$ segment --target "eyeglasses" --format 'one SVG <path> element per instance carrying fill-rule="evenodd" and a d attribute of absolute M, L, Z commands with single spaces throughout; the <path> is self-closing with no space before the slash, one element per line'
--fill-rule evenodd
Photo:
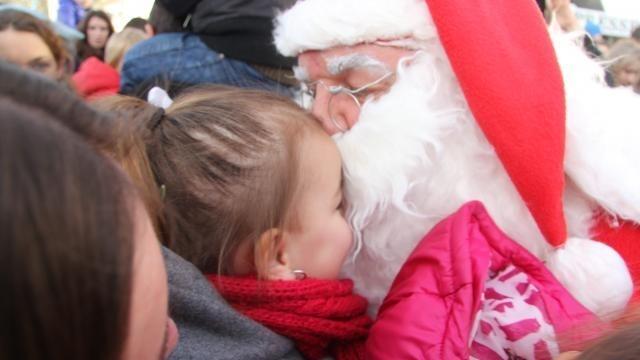
<path fill-rule="evenodd" d="M 356 89 L 352 89 L 342 85 L 334 85 L 330 86 L 325 84 L 321 81 L 317 81 L 310 83 L 304 85 L 303 93 L 315 100 L 317 86 L 322 86 L 330 95 L 328 102 L 328 111 L 329 117 L 335 127 L 341 132 L 345 132 L 349 130 L 348 125 L 338 114 L 342 104 L 349 106 L 355 105 L 360 110 L 364 102 L 376 96 L 377 91 L 372 91 L 372 88 L 389 80 L 395 75 L 395 72 L 389 72 L 381 77 Z"/>

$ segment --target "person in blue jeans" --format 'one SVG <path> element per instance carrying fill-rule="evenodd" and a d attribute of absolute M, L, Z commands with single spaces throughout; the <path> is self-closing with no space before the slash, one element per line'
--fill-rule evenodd
<path fill-rule="evenodd" d="M 291 71 L 294 59 L 273 56 L 271 40 L 267 41 L 265 35 L 271 36 L 271 28 L 249 30 L 238 35 L 228 31 L 221 35 L 213 34 L 206 29 L 195 27 L 199 23 L 191 24 L 190 32 L 185 32 L 182 26 L 184 18 L 189 15 L 192 20 L 208 18 L 209 23 L 213 23 L 210 15 L 212 2 L 207 0 L 193 2 L 193 7 L 171 12 L 163 5 L 156 1 L 152 10 L 150 21 L 157 35 L 136 45 L 125 55 L 121 76 L 120 93 L 141 96 L 152 87 L 156 85 L 167 86 L 174 89 L 192 85 L 205 84 L 219 84 L 272 91 L 291 97 L 295 94 L 292 85 L 296 83 Z M 236 51 L 235 46 L 229 46 L 236 39 L 240 42 L 252 34 L 256 34 L 257 44 L 253 56 L 246 57 L 246 51 Z M 238 3 L 237 13 L 241 22 L 242 11 L 240 3 L 248 3 L 244 1 Z M 265 11 L 265 19 L 270 25 L 272 16 Z M 209 11 L 206 18 L 198 14 L 205 10 Z"/>
<path fill-rule="evenodd" d="M 134 46 L 125 56 L 121 76 L 120 92 L 124 94 L 132 94 L 142 90 L 147 90 L 157 81 L 168 81 L 173 85 L 181 86 L 214 83 L 249 88 L 256 88 L 276 92 L 286 96 L 293 96 L 293 91 L 291 87 L 271 79 L 246 63 L 241 61 L 228 58 L 223 54 L 212 50 L 200 40 L 198 36 L 192 33 L 166 33 L 157 35 Z"/>
<path fill-rule="evenodd" d="M 59 3 L 57 21 L 70 27 L 75 29 L 77 27 L 84 17 L 86 12 L 86 7 L 89 7 L 91 5 L 91 1 L 68 0 L 60 0 Z"/>

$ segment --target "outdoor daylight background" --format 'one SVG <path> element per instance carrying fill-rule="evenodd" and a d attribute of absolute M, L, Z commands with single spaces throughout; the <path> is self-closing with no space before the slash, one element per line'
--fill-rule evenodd
<path fill-rule="evenodd" d="M 628 37 L 632 29 L 640 24 L 640 0 L 571 0 L 576 5 L 575 14 L 582 22 L 590 21 L 600 26 L 603 35 L 613 37 Z M 88 7 L 104 10 L 112 15 L 112 20 L 117 32 L 121 30 L 128 20 L 134 17 L 147 18 L 154 0 L 86 0 L 92 4 Z M 10 0 L 5 2 L 18 4 L 37 10 L 48 15 L 50 19 L 57 20 L 57 15 L 59 0 Z"/>
<path fill-rule="evenodd" d="M 134 17 L 138 17 L 147 18 L 153 4 L 153 0 L 94 0 L 88 2 L 92 3 L 90 6 L 91 8 L 104 10 L 112 16 L 112 21 L 116 31 L 121 30 L 128 21 Z M 57 16 L 59 4 L 59 0 L 8 0 L 7 3 L 19 4 L 29 8 L 36 9 L 42 13 L 47 14 L 50 19 L 57 20 Z"/>

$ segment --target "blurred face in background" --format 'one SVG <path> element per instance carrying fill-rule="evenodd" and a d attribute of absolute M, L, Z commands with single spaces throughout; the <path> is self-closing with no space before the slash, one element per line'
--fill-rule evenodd
<path fill-rule="evenodd" d="M 614 76 L 616 84 L 620 86 L 636 86 L 640 80 L 640 61 L 636 62 L 630 63 L 620 67 L 614 72 Z"/>
<path fill-rule="evenodd" d="M 87 23 L 87 31 L 86 29 L 87 42 L 92 48 L 97 49 L 103 49 L 106 45 L 109 35 L 109 26 L 107 22 L 103 19 L 94 15 Z"/>
<path fill-rule="evenodd" d="M 44 40 L 36 33 L 24 31 L 19 31 L 10 27 L 0 32 L 0 59 L 13 63 L 25 69 L 35 71 L 55 80 L 59 79 L 62 71 L 51 50 Z"/>

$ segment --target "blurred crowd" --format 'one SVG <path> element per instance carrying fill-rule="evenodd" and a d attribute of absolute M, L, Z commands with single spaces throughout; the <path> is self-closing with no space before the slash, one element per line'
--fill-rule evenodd
<path fill-rule="evenodd" d="M 606 76 L 607 84 L 612 87 L 622 86 L 627 87 L 632 87 L 636 92 L 640 92 L 640 27 L 634 28 L 628 38 L 613 38 L 604 36 L 600 26 L 590 21 L 581 21 L 576 18 L 571 2 L 562 0 L 551 1 L 547 12 L 549 20 L 557 23 L 564 31 L 575 32 L 581 32 L 586 35 L 584 41 L 585 49 L 595 58 L 603 62 L 607 69 Z"/>
<path fill-rule="evenodd" d="M 107 12 L 82 7 L 81 2 L 70 1 L 60 5 L 59 22 L 54 23 L 28 9 L 12 5 L 0 5 L 2 9 L 0 57 L 5 60 L 41 73 L 62 82 L 88 99 L 119 93 L 128 94 L 142 94 L 154 84 L 166 83 L 176 88 L 205 83 L 216 83 L 273 90 L 291 96 L 294 82 L 291 68 L 294 61 L 279 55 L 271 43 L 272 1 L 256 5 L 241 6 L 212 3 L 211 7 L 200 6 L 196 13 L 189 13 L 190 5 L 172 1 L 156 2 L 148 19 L 132 18 L 121 31 L 116 33 Z M 77 23 L 77 32 L 68 26 Z M 248 15 L 252 20 L 244 20 Z"/>
<path fill-rule="evenodd" d="M 252 8 L 240 9 L 229 6 L 235 14 L 224 9 L 216 10 L 200 7 L 199 13 L 189 13 L 190 4 L 167 1 L 156 1 L 148 19 L 132 18 L 121 31 L 116 34 L 108 13 L 86 7 L 92 2 L 67 0 L 61 1 L 58 22 L 51 22 L 43 15 L 15 5 L 0 5 L 2 9 L 0 56 L 6 60 L 42 73 L 66 84 L 88 99 L 116 93 L 141 95 L 155 84 L 165 84 L 177 89 L 201 83 L 217 83 L 274 90 L 282 94 L 291 95 L 295 83 L 291 69 L 295 61 L 280 56 L 270 44 L 270 1 Z M 627 39 L 604 37 L 598 25 L 578 20 L 574 14 L 570 2 L 565 0 L 553 0 L 544 8 L 548 21 L 567 31 L 574 31 L 585 34 L 585 49 L 606 67 L 606 81 L 610 87 L 629 86 L 640 92 L 640 27 L 634 30 Z M 233 21 L 255 12 L 259 14 L 254 21 Z M 292 0 L 277 2 L 281 8 L 291 4 Z"/>

